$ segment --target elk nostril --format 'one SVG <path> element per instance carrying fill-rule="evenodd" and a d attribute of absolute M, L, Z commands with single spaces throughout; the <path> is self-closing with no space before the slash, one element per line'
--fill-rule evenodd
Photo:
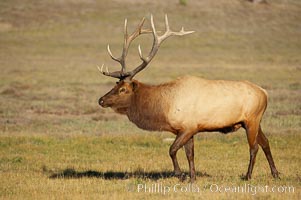
<path fill-rule="evenodd" d="M 102 98 L 100 98 L 98 102 L 100 106 L 101 105 L 102 106 L 104 102 Z"/>

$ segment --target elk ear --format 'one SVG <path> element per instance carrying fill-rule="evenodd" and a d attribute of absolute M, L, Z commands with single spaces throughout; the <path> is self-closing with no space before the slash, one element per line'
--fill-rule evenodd
<path fill-rule="evenodd" d="M 138 87 L 138 83 L 134 81 L 132 83 L 131 81 L 131 86 L 133 91 L 136 91 Z"/>

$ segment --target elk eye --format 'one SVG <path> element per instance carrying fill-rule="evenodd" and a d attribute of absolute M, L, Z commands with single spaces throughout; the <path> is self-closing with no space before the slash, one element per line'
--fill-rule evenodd
<path fill-rule="evenodd" d="M 124 88 L 120 88 L 119 91 L 119 93 L 122 93 L 126 91 L 126 89 Z"/>

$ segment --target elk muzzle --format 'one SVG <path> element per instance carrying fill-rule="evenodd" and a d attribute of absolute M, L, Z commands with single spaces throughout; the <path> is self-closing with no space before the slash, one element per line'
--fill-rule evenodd
<path fill-rule="evenodd" d="M 105 107 L 104 105 L 104 101 L 102 96 L 98 101 L 98 102 L 100 106 Z"/>

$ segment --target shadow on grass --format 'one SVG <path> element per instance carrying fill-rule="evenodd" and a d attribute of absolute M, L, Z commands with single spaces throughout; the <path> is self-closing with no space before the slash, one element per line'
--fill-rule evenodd
<path fill-rule="evenodd" d="M 132 172 L 114 172 L 116 171 L 100 172 L 91 170 L 85 171 L 80 172 L 70 168 L 68 168 L 58 173 L 54 173 L 49 176 L 49 178 L 53 179 L 68 178 L 74 179 L 79 178 L 83 178 L 85 177 L 107 179 L 105 180 L 117 179 L 122 180 L 131 178 L 135 178 L 148 179 L 155 180 L 174 177 L 174 173 L 171 171 L 155 172 L 151 172 L 139 171 L 139 170 Z M 196 175 L 200 177 L 212 177 L 206 173 L 196 172 Z"/>

